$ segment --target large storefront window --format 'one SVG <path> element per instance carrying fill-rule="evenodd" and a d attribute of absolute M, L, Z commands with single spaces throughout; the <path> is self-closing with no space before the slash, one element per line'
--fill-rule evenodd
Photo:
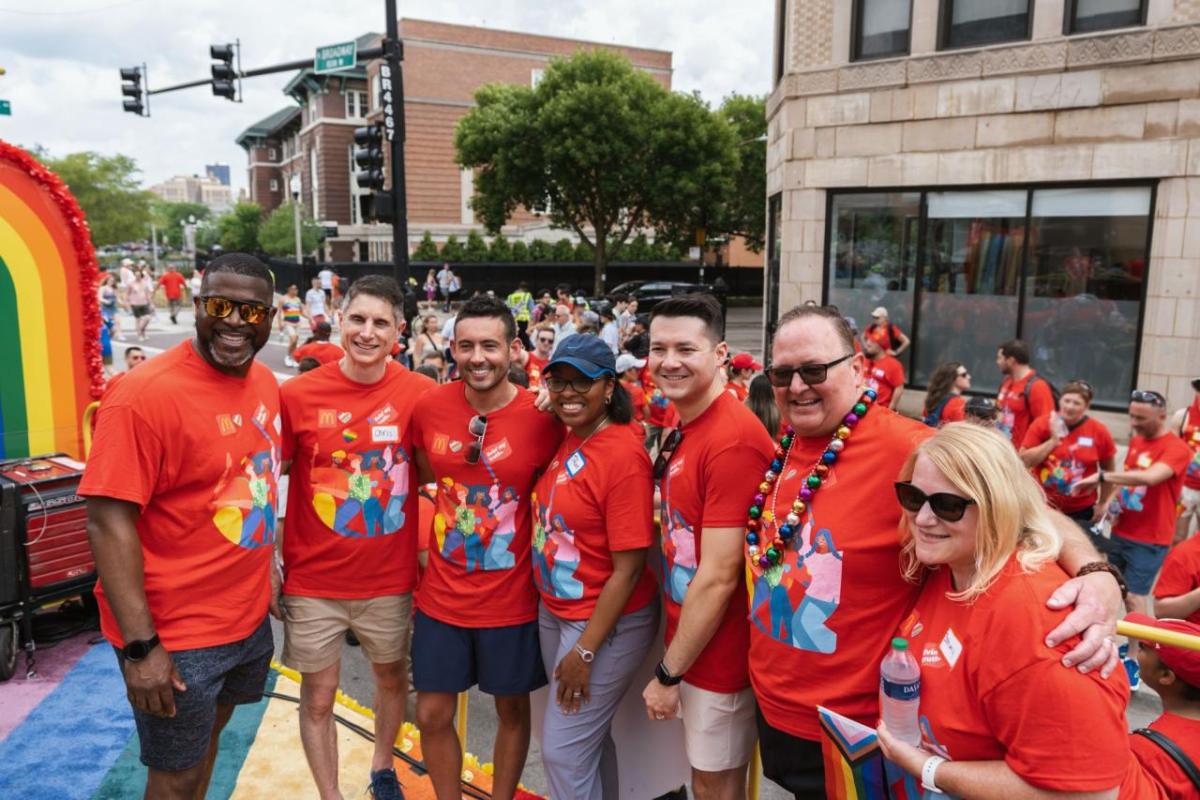
<path fill-rule="evenodd" d="M 909 382 L 923 387 L 932 371 L 946 361 L 961 361 L 972 371 L 975 391 L 995 392 L 1000 378 L 994 362 L 998 344 L 1019 336 L 1028 342 L 1037 371 L 1059 386 L 1074 378 L 1084 378 L 1096 388 L 1098 404 L 1122 407 L 1135 380 L 1139 326 L 1146 278 L 1152 188 L 1143 184 L 1073 188 L 1027 188 L 966 191 L 841 193 L 831 197 L 827 259 L 827 299 L 865 326 L 873 308 L 882 304 L 912 340 Z"/>
<path fill-rule="evenodd" d="M 910 379 L 923 385 L 937 365 L 951 360 L 969 364 L 983 364 L 994 358 L 997 344 L 994 331 L 1010 328 L 1017 316 L 1019 287 L 1024 240 L 1026 191 L 934 192 L 927 196 L 927 224 L 919 311 L 922 333 L 920 340 L 914 340 L 916 371 Z M 994 370 L 976 370 L 974 388 L 986 391 L 998 390 L 999 380 Z"/>
<path fill-rule="evenodd" d="M 1030 34 L 1030 0 L 943 0 L 942 16 L 943 22 L 942 47 L 947 48 L 972 47 L 1028 39 Z"/>
<path fill-rule="evenodd" d="M 829 238 L 828 261 L 829 276 L 827 302 L 838 306 L 843 314 L 854 319 L 861 330 L 871 323 L 871 311 L 880 305 L 888 308 L 891 322 L 906 332 L 911 329 L 920 213 L 920 194 L 912 192 L 872 194 L 845 194 L 833 196 L 831 212 L 834 227 Z"/>
<path fill-rule="evenodd" d="M 1033 356 L 1048 379 L 1059 385 L 1080 376 L 1094 385 L 1100 398 L 1121 398 L 1131 388 L 1138 335 L 1138 322 L 1146 268 L 1146 249 L 1149 225 L 1150 189 L 1145 187 L 1034 190 L 1031 211 L 1036 246 L 1032 248 L 1026 293 L 1024 330 Z"/>

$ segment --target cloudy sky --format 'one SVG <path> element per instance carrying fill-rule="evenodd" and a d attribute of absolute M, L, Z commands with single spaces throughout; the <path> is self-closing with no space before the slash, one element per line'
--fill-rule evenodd
<path fill-rule="evenodd" d="M 229 103 L 203 87 L 152 97 L 151 119 L 122 112 L 118 67 L 147 63 L 151 88 L 209 77 L 208 45 L 241 38 L 243 69 L 310 57 L 317 45 L 342 42 L 384 27 L 384 0 L 0 0 L 0 64 L 8 73 L 0 78 L 0 98 L 12 102 L 13 117 L 0 116 L 0 138 L 27 147 L 40 143 L 55 155 L 82 150 L 133 155 L 141 167 L 146 185 L 180 174 L 203 173 L 205 163 L 231 163 L 235 190 L 245 185 L 245 153 L 233 143 L 240 130 L 285 104 L 281 89 L 291 75 L 267 76 L 246 81 L 244 104 Z M 398 0 L 400 16 L 669 50 L 674 54 L 674 89 L 699 92 L 714 104 L 728 92 L 765 93 L 769 88 L 773 4 L 766 2 L 731 3 L 727 0 Z"/>

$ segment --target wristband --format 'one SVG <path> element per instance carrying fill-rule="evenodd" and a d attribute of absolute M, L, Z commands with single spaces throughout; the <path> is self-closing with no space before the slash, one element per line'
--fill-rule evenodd
<path fill-rule="evenodd" d="M 1097 469 L 1098 479 L 1098 484 L 1102 484 L 1105 482 L 1105 478 L 1104 473 L 1102 469 Z"/>
<path fill-rule="evenodd" d="M 936 755 L 930 755 L 923 764 L 921 775 L 922 788 L 930 792 L 941 794 L 945 794 L 936 786 L 935 779 L 935 775 L 938 768 L 946 759 Z"/>
<path fill-rule="evenodd" d="M 1075 577 L 1079 577 L 1097 572 L 1108 572 L 1116 581 L 1123 596 L 1128 593 L 1128 588 L 1120 569 L 1106 561 L 1095 561 L 1084 565 L 1078 570 Z"/>
<path fill-rule="evenodd" d="M 665 686 L 674 686 L 679 684 L 683 679 L 682 675 L 678 676 L 672 675 L 662 660 L 656 665 L 655 672 L 655 676 L 659 683 Z"/>

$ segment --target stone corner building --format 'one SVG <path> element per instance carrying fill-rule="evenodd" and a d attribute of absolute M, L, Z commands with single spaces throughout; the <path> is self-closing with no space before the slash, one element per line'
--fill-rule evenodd
<path fill-rule="evenodd" d="M 998 343 L 1019 336 L 1031 344 L 1035 367 L 1057 385 L 1081 376 L 1096 386 L 1098 407 L 1122 410 L 1133 387 L 1165 392 L 1173 408 L 1191 402 L 1190 381 L 1200 370 L 1200 0 L 776 0 L 774 87 L 768 103 L 768 253 L 765 315 L 768 337 L 781 312 L 808 299 L 834 303 L 864 327 L 880 304 L 914 341 L 905 363 L 911 387 L 923 389 L 937 364 L 954 359 L 968 365 L 977 390 L 994 391 L 1000 381 L 994 363 Z M 909 391 L 909 410 L 917 410 L 924 393 Z"/>

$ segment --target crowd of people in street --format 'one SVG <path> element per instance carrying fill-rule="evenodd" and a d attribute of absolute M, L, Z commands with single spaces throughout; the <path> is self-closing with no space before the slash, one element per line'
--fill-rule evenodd
<path fill-rule="evenodd" d="M 493 797 L 513 798 L 529 751 L 532 691 L 549 686 L 540 746 L 554 800 L 615 798 L 620 768 L 612 738 L 613 718 L 630 687 L 640 691 L 649 725 L 680 718 L 693 795 L 701 800 L 742 798 L 756 745 L 765 775 L 799 798 L 824 798 L 827 777 L 818 706 L 876 728 L 882 753 L 926 790 L 961 797 L 1186 798 L 1200 793 L 1187 768 L 1200 758 L 1200 653 L 1172 645 L 1115 641 L 1118 619 L 1200 635 L 1200 397 L 1173 417 L 1159 391 L 1134 390 L 1128 408 L 1132 437 L 1120 467 L 1113 434 L 1089 412 L 1095 394 L 1085 378 L 1057 387 L 1038 374 L 1022 341 L 998 342 L 996 365 L 1003 379 L 996 399 L 972 395 L 969 367 L 950 362 L 933 371 L 920 419 L 900 415 L 907 337 L 879 307 L 862 333 L 834 307 L 805 303 L 778 319 L 766 368 L 750 352 L 730 353 L 721 306 L 710 294 L 677 295 L 644 310 L 626 294 L 589 302 L 566 287 L 455 299 L 462 286 L 448 266 L 425 277 L 423 310 L 406 320 L 404 290 L 389 277 L 365 276 L 344 287 L 318 276 L 302 298 L 296 285 L 277 295 L 272 273 L 254 257 L 231 252 L 210 262 L 194 295 L 196 336 L 139 366 L 106 392 L 84 478 L 103 630 L 124 673 L 153 797 L 202 796 L 233 707 L 260 699 L 273 647 L 268 613 L 283 621 L 283 663 L 303 674 L 299 734 L 320 797 L 341 798 L 333 710 L 345 637 L 351 633 L 373 667 L 376 742 L 369 780 L 374 798 L 403 797 L 391 754 L 411 683 L 425 764 L 439 798 L 460 798 L 463 756 L 454 723 L 458 694 L 476 685 L 495 700 Z M 880 663 L 894 637 L 904 637 L 921 666 L 919 742 L 880 724 Z M 1144 681 L 1163 698 L 1164 714 L 1145 732 L 1127 733 L 1129 692 Z M 301 373 L 281 384 L 254 358 L 275 329 L 289 338 L 289 361 Z M 639 663 L 657 649 L 654 678 L 634 688 Z M 297 342 L 306 320 L 314 341 Z"/>

